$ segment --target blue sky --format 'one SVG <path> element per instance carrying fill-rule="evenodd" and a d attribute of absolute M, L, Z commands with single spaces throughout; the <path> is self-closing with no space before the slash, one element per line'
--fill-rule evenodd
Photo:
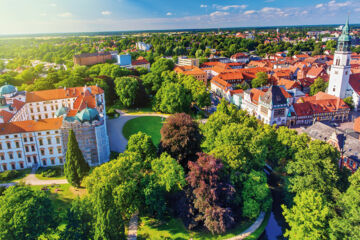
<path fill-rule="evenodd" d="M 0 0 L 0 34 L 41 33 L 64 32 L 109 31 L 132 30 L 175 29 L 191 28 L 214 28 L 252 26 L 294 25 L 311 24 L 339 24 L 345 22 L 346 16 L 350 13 L 350 22 L 360 23 L 360 0 L 354 0 L 257 0 L 199 0 L 74 0 Z"/>

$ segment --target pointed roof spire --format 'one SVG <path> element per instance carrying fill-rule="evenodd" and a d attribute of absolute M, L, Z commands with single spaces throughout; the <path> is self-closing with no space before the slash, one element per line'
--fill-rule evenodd
<path fill-rule="evenodd" d="M 342 30 L 342 33 L 338 40 L 340 42 L 349 42 L 351 41 L 350 32 L 349 19 L 349 15 L 346 22 L 346 23 Z"/>

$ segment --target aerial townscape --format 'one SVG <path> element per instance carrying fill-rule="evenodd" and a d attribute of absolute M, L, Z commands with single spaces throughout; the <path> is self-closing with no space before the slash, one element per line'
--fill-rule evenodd
<path fill-rule="evenodd" d="M 147 1 L 113 0 L 80 2 L 48 0 L 30 4 L 27 0 L 0 1 L 0 167 L 0 240 L 142 240 L 185 239 L 274 240 L 282 239 L 297 240 L 360 240 L 360 101 L 360 1 L 331 0 L 327 2 L 266 0 L 252 1 L 196 1 L 170 2 L 162 0 Z"/>

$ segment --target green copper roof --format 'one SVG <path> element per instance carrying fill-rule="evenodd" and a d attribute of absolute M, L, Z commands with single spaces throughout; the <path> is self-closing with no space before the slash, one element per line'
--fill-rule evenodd
<path fill-rule="evenodd" d="M 16 92 L 16 88 L 14 86 L 10 85 L 3 85 L 5 86 L 1 86 L 0 89 L 0 95 L 2 95 L 14 93 Z"/>
<path fill-rule="evenodd" d="M 349 33 L 350 31 L 349 22 L 349 18 L 348 18 L 345 25 L 342 30 L 342 33 L 338 40 L 339 41 L 351 41 L 351 38 Z"/>
<path fill-rule="evenodd" d="M 91 122 L 95 120 L 99 120 L 99 114 L 97 110 L 93 108 L 86 107 L 85 109 L 84 109 L 80 112 L 76 114 L 76 118 L 81 122 Z"/>
<path fill-rule="evenodd" d="M 67 108 L 63 106 L 62 106 L 56 111 L 55 115 L 56 117 L 60 117 L 60 116 L 68 114 L 67 113 Z"/>

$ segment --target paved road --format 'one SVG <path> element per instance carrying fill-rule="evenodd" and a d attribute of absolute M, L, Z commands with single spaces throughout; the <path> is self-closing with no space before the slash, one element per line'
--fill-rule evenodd
<path fill-rule="evenodd" d="M 261 212 L 256 221 L 247 229 L 239 235 L 226 240 L 240 240 L 244 239 L 250 235 L 256 230 L 259 228 L 263 221 L 265 216 L 265 212 Z"/>
<path fill-rule="evenodd" d="M 122 131 L 123 128 L 126 122 L 130 120 L 138 117 L 149 116 L 156 116 L 163 117 L 167 118 L 169 115 L 158 114 L 154 113 L 142 114 L 129 114 L 121 113 L 120 117 L 115 119 L 108 119 L 107 122 L 107 127 L 110 145 L 110 150 L 116 152 L 124 152 L 126 149 L 127 143 L 127 139 L 123 136 Z"/>

